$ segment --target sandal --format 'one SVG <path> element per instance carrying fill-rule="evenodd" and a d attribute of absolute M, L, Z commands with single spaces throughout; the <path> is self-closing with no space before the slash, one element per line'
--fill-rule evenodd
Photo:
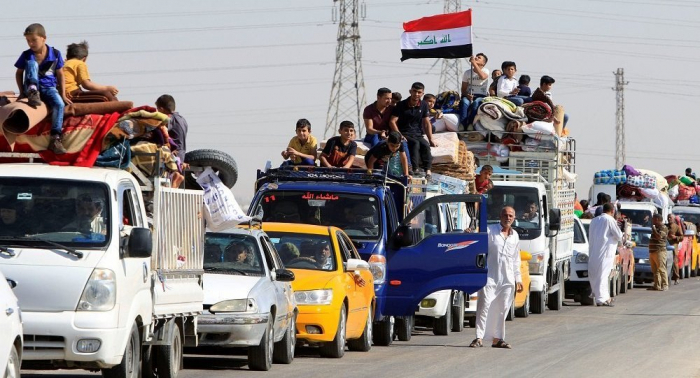
<path fill-rule="evenodd" d="M 493 348 L 503 348 L 510 349 L 512 348 L 510 344 L 501 339 L 497 343 L 493 344 L 492 345 Z"/>
<path fill-rule="evenodd" d="M 483 347 L 483 343 L 481 339 L 479 338 L 477 338 L 473 340 L 469 346 L 469 347 L 474 348 L 479 347 Z"/>

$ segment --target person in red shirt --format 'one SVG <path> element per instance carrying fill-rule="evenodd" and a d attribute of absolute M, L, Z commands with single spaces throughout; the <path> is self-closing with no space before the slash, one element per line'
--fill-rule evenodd
<path fill-rule="evenodd" d="M 491 181 L 491 177 L 493 173 L 493 168 L 489 165 L 484 165 L 475 180 L 475 183 L 477 194 L 484 194 L 493 187 L 493 182 Z"/>
<path fill-rule="evenodd" d="M 339 132 L 340 136 L 333 137 L 328 140 L 322 152 L 320 159 L 321 166 L 326 167 L 335 167 L 350 168 L 353 164 L 357 149 L 357 145 L 354 139 L 355 133 L 354 124 L 350 121 L 342 121 L 339 127 Z"/>

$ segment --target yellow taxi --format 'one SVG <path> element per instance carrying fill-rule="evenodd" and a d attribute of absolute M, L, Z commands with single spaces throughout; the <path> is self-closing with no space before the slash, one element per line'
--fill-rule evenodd
<path fill-rule="evenodd" d="M 519 293 L 516 290 L 514 301 L 509 313 L 507 316 L 507 320 L 512 320 L 516 317 L 526 317 L 529 315 L 530 307 L 530 283 L 531 281 L 529 273 L 529 260 L 531 260 L 532 256 L 531 254 L 525 251 L 520 251 L 521 262 L 520 269 L 523 287 L 523 291 Z"/>
<path fill-rule="evenodd" d="M 372 341 L 372 324 L 375 301 L 373 277 L 368 263 L 361 259 L 350 238 L 339 227 L 267 222 L 262 226 L 277 250 L 286 268 L 293 271 L 295 276 L 292 286 L 299 311 L 296 323 L 298 339 L 309 344 L 320 346 L 320 354 L 325 357 L 339 358 L 344 355 L 346 342 L 350 351 L 370 351 Z"/>

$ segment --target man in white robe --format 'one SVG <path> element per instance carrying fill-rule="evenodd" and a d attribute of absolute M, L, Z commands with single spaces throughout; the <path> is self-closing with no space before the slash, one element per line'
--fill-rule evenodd
<path fill-rule="evenodd" d="M 484 346 L 482 340 L 492 340 L 492 347 L 501 348 L 511 348 L 511 345 L 505 342 L 505 320 L 514 299 L 514 289 L 521 293 L 523 288 L 520 270 L 521 261 L 519 247 L 519 235 L 511 226 L 515 219 L 515 210 L 511 207 L 504 207 L 500 214 L 500 223 L 488 226 L 488 249 L 487 264 L 488 268 L 487 283 L 478 293 L 476 323 L 476 339 L 471 343 L 470 347 Z"/>
<path fill-rule="evenodd" d="M 588 273 L 589 280 L 596 305 L 601 306 L 613 306 L 609 290 L 609 283 L 608 279 L 613 267 L 616 251 L 619 243 L 623 241 L 623 234 L 613 216 L 614 210 L 614 205 L 606 202 L 603 206 L 603 213 L 592 220 L 589 229 L 589 250 Z"/>

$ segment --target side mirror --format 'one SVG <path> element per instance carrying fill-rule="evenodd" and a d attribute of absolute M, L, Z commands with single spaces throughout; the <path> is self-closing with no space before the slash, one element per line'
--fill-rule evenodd
<path fill-rule="evenodd" d="M 552 231 L 559 231 L 561 228 L 561 210 L 559 209 L 550 209 L 549 212 L 549 230 Z"/>
<path fill-rule="evenodd" d="M 294 273 L 290 270 L 286 269 L 276 269 L 275 272 L 276 277 L 274 278 L 278 281 L 283 282 L 289 282 L 294 281 L 295 277 Z"/>
<path fill-rule="evenodd" d="M 345 262 L 345 267 L 346 271 L 364 270 L 368 270 L 371 268 L 370 267 L 369 263 L 363 260 L 359 259 L 348 259 L 346 263 Z"/>
<path fill-rule="evenodd" d="M 391 241 L 394 248 L 395 249 L 412 245 L 412 241 L 411 234 L 409 226 L 405 225 L 400 225 L 396 230 L 392 236 Z"/>
<path fill-rule="evenodd" d="M 17 286 L 17 282 L 11 279 L 6 279 L 7 282 L 10 288 L 13 289 Z"/>
<path fill-rule="evenodd" d="M 133 258 L 150 258 L 152 254 L 152 234 L 151 229 L 136 227 L 131 230 L 128 242 L 128 246 L 124 257 Z"/>

